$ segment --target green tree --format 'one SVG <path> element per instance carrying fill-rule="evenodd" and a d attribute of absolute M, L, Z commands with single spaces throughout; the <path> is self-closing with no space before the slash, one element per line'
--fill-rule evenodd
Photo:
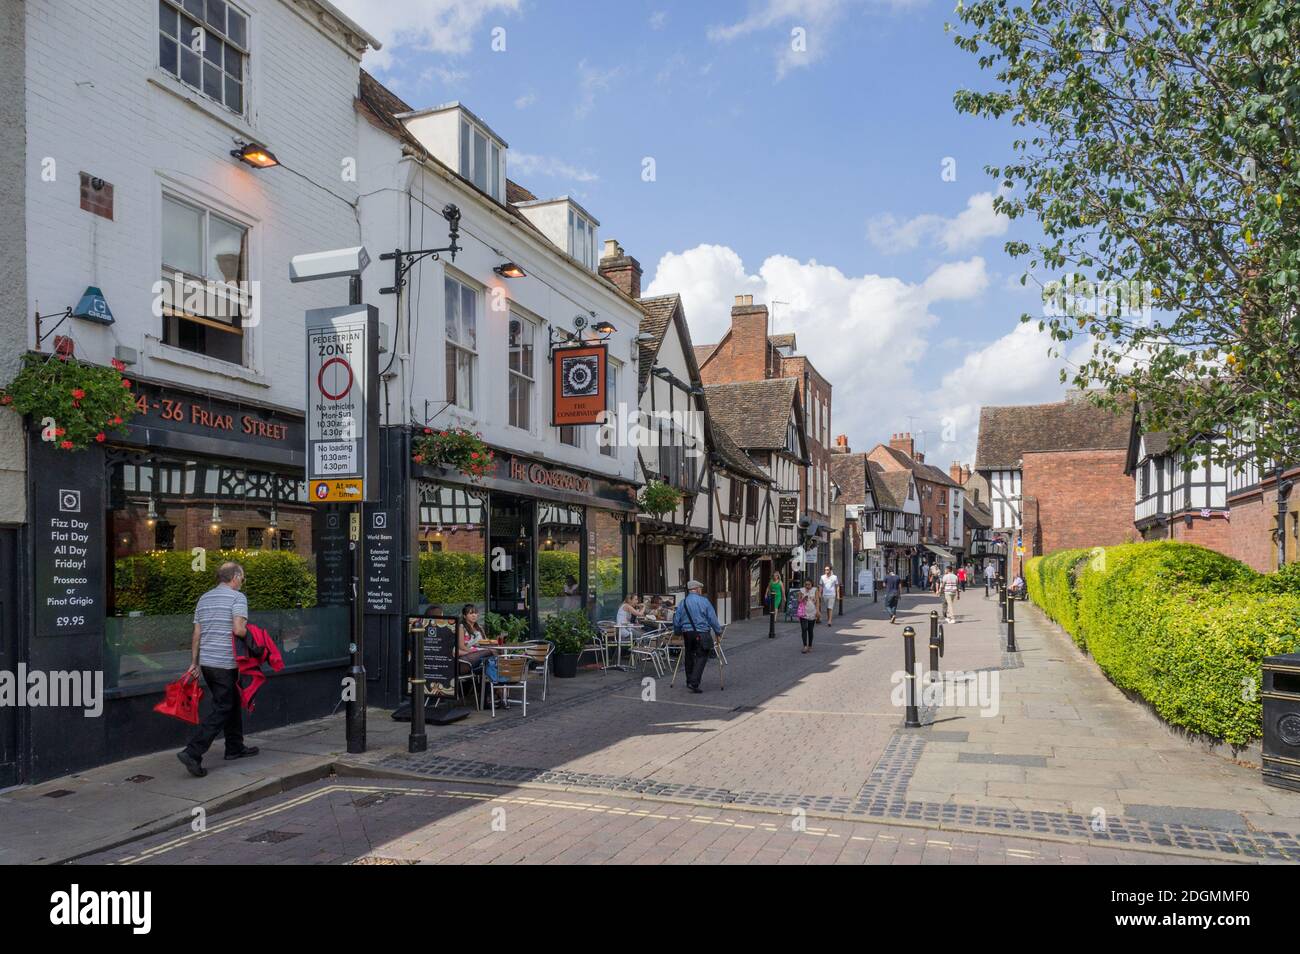
<path fill-rule="evenodd" d="M 955 93 L 958 111 L 987 118 L 1007 117 L 1023 137 L 1014 139 L 1015 161 L 987 169 L 1002 185 L 994 207 L 1012 218 L 1035 215 L 1044 236 L 1037 242 L 1009 241 L 1007 252 L 1029 259 L 1024 281 L 1040 270 L 1054 278 L 1149 289 L 1151 310 L 1054 308 L 1021 317 L 1050 332 L 1057 353 L 1074 337 L 1092 339 L 1091 354 L 1061 378 L 1102 389 L 1111 403 L 1128 396 L 1142 402 L 1145 427 L 1169 430 L 1175 446 L 1206 454 L 1215 435 L 1237 435 L 1253 441 L 1261 457 L 1284 457 L 1300 412 L 1300 311 L 1300 151 L 1296 124 L 1300 111 L 1300 4 L 1292 0 L 1035 0 L 1020 6 L 1005 0 L 978 0 L 957 5 L 956 43 L 997 79 L 993 89 Z"/>

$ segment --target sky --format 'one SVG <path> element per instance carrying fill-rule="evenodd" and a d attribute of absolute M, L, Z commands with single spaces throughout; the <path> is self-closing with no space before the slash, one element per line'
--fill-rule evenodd
<path fill-rule="evenodd" d="M 832 429 L 859 451 L 909 430 L 928 461 L 946 469 L 954 460 L 974 464 L 979 406 L 1057 400 L 1065 393 L 1058 372 L 1065 358 L 1051 356 L 1048 338 L 1018 316 L 1043 312 L 1037 284 L 1020 285 L 1024 264 L 1002 251 L 1008 239 L 1035 241 L 1033 221 L 1009 221 L 992 210 L 998 185 L 983 169 L 1011 159 L 1011 125 L 958 114 L 951 101 L 957 88 L 989 88 L 993 81 L 944 29 L 956 18 L 949 0 L 716 0 L 702 2 L 547 0 L 335 0 L 335 4 L 383 42 L 362 64 L 416 109 L 461 100 L 509 143 L 508 176 L 541 197 L 571 195 L 600 221 L 599 239 L 616 239 L 644 268 L 643 295 L 680 292 L 695 344 L 714 343 L 725 330 L 735 294 L 751 294 L 773 312 L 773 332 L 795 332 L 799 349 L 833 385 Z"/>

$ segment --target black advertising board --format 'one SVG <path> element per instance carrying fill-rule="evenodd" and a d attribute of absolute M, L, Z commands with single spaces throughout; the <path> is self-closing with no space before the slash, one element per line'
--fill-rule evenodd
<path fill-rule="evenodd" d="M 317 560 L 316 574 L 317 586 L 317 601 L 319 605 L 344 605 L 350 602 L 349 591 L 351 572 L 351 552 L 347 538 L 348 526 L 348 514 L 338 505 L 327 505 L 316 510 L 313 515 L 314 530 L 316 538 Z"/>
<path fill-rule="evenodd" d="M 411 638 L 421 640 L 423 652 L 423 677 L 426 682 L 425 690 L 429 696 L 454 693 L 454 679 L 457 671 L 458 649 L 456 634 L 457 619 L 453 617 L 435 616 L 407 616 L 407 631 Z"/>
<path fill-rule="evenodd" d="M 797 523 L 799 499 L 797 495 L 780 495 L 778 502 L 778 525 L 783 526 L 793 526 Z"/>
<path fill-rule="evenodd" d="M 400 567 L 394 511 L 365 508 L 366 547 L 365 590 L 366 613 L 395 613 L 397 605 L 397 584 Z"/>
<path fill-rule="evenodd" d="M 35 634 L 41 636 L 84 634 L 103 630 L 106 545 L 104 533 L 105 506 L 102 456 L 88 451 L 65 452 L 46 442 L 31 441 L 30 473 L 41 477 L 32 481 L 32 537 L 34 554 L 35 600 Z"/>

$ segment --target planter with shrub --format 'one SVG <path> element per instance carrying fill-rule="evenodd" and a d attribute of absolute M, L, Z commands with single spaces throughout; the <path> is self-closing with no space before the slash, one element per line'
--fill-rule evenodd
<path fill-rule="evenodd" d="M 544 625 L 544 638 L 555 646 L 552 656 L 552 673 L 558 678 L 570 678 L 576 676 L 578 661 L 582 648 L 596 638 L 596 629 L 582 611 L 564 611 L 549 617 Z"/>

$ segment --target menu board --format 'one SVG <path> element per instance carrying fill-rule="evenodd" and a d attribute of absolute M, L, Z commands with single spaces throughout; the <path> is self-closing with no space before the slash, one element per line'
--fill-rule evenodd
<path fill-rule="evenodd" d="M 77 466 L 68 464 L 76 458 L 35 441 L 29 466 L 32 473 L 54 476 L 32 481 L 32 526 L 35 584 L 35 633 L 40 636 L 85 634 L 102 630 L 105 607 L 105 556 L 103 480 L 102 458 L 97 455 Z"/>
<path fill-rule="evenodd" d="M 316 543 L 317 569 L 316 576 L 318 605 L 343 605 L 350 603 L 351 553 L 347 538 L 348 516 L 338 505 L 327 504 L 313 512 L 314 531 Z"/>
<path fill-rule="evenodd" d="M 454 695 L 454 679 L 457 672 L 458 646 L 456 635 L 457 618 L 442 616 L 408 616 L 407 621 L 407 631 L 411 639 L 421 639 L 423 654 L 423 677 L 426 681 L 425 690 L 427 695 Z"/>
<path fill-rule="evenodd" d="M 366 537 L 365 590 L 366 611 L 372 613 L 396 613 L 399 563 L 394 511 L 367 508 L 365 514 Z"/>

